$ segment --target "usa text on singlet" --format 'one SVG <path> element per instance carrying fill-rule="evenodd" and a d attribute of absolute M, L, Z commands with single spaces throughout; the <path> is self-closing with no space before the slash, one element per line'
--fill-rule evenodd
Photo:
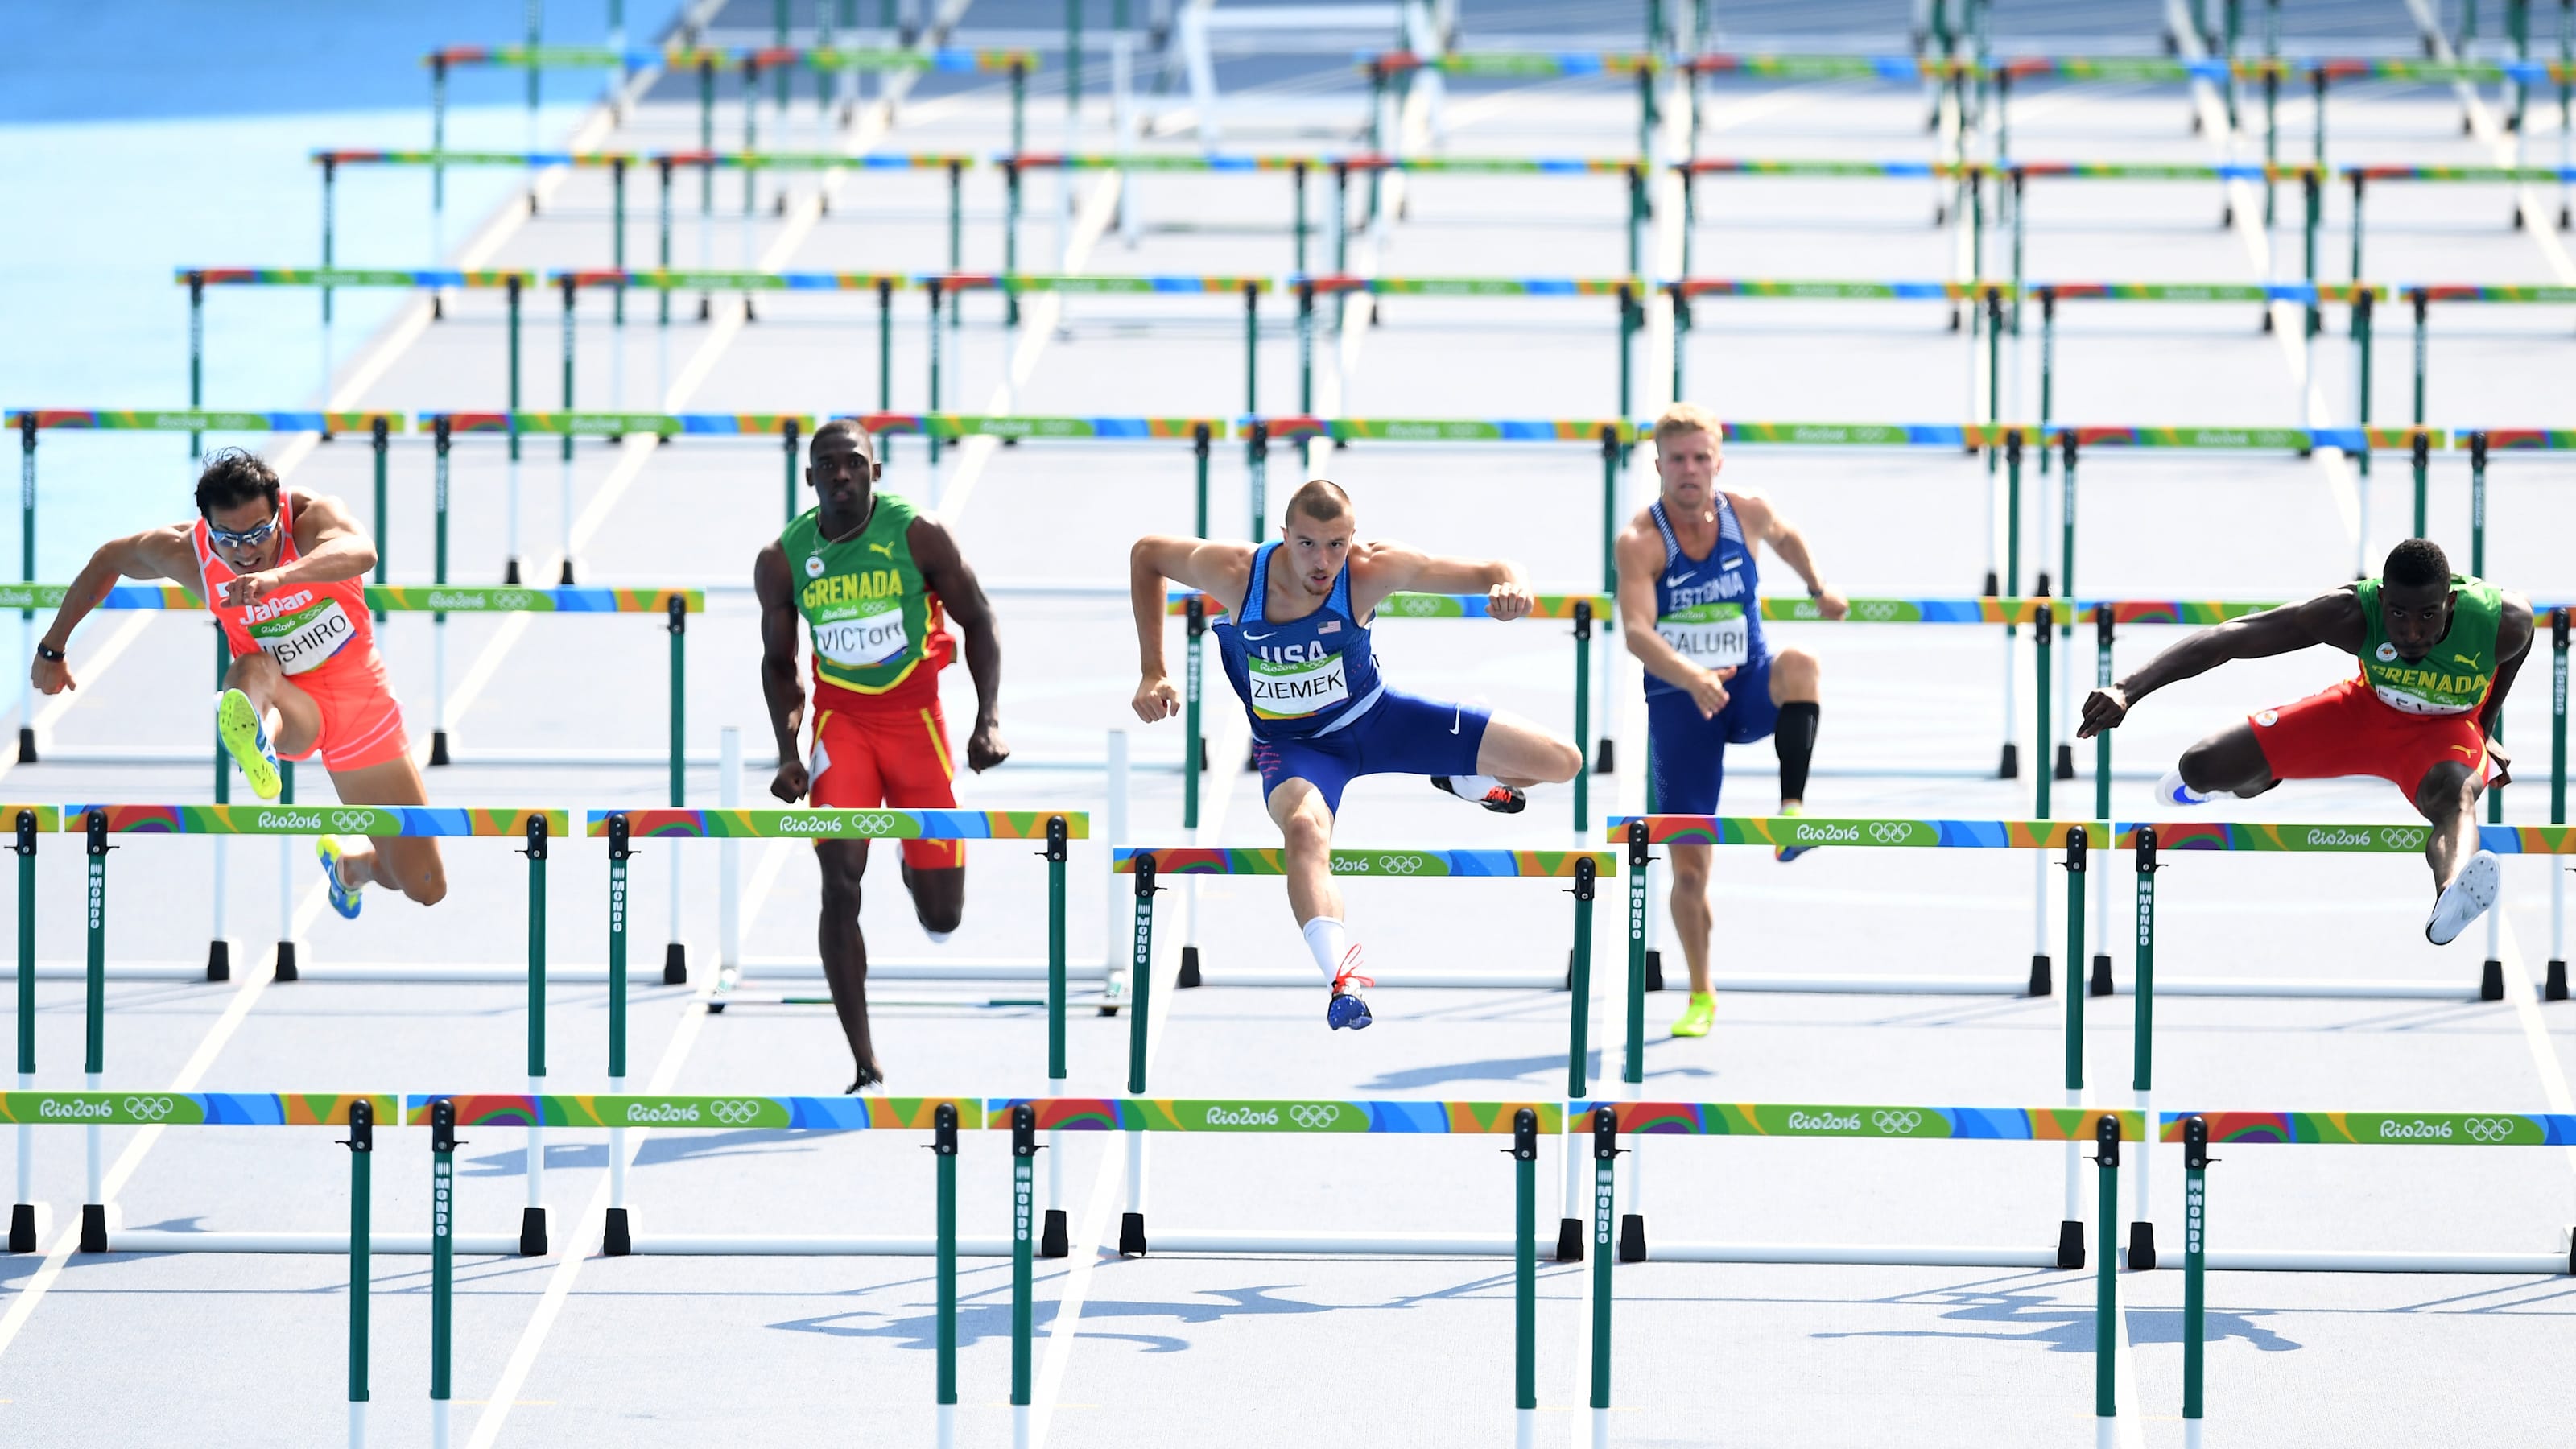
<path fill-rule="evenodd" d="M 1269 571 L 1281 545 L 1273 541 L 1255 551 L 1241 617 L 1215 627 L 1225 671 L 1251 716 L 1256 739 L 1315 737 L 1336 731 L 1374 706 L 1383 689 L 1374 661 L 1368 629 L 1352 612 L 1348 567 L 1341 572 L 1321 608 L 1292 622 L 1271 620 L 1266 609 Z"/>

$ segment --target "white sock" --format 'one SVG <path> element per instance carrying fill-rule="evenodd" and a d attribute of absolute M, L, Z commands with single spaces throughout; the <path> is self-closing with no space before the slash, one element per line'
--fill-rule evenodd
<path fill-rule="evenodd" d="M 1450 791 L 1463 799 L 1481 801 L 1485 795 L 1501 785 L 1494 776 L 1477 774 L 1448 777 Z"/>
<path fill-rule="evenodd" d="M 1302 934 L 1319 968 L 1329 983 L 1337 974 L 1348 947 L 1345 923 L 1337 918 L 1319 916 L 1306 922 L 1302 928 Z"/>

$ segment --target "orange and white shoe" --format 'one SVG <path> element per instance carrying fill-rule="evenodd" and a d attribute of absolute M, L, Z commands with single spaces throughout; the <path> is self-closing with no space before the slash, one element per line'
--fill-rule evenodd
<path fill-rule="evenodd" d="M 1467 777 L 1435 776 L 1429 779 L 1436 788 L 1500 814 L 1518 814 L 1526 807 L 1526 794 L 1522 789 L 1491 781 L 1489 777 Z M 1477 793 L 1470 780 L 1484 781 L 1487 787 Z"/>
<path fill-rule="evenodd" d="M 1365 1001 L 1358 993 L 1357 987 L 1374 987 L 1374 980 L 1361 972 L 1363 961 L 1360 947 L 1354 943 L 1347 950 L 1333 979 L 1327 1013 L 1328 1026 L 1333 1029 L 1364 1029 L 1372 1024 L 1373 1017 Z"/>

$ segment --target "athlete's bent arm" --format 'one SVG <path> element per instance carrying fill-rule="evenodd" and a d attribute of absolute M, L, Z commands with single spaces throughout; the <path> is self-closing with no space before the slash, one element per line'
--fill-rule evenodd
<path fill-rule="evenodd" d="M 771 720 L 779 765 L 770 790 L 775 797 L 792 804 L 805 798 L 811 784 L 799 744 L 807 698 L 797 673 L 799 619 L 782 544 L 774 541 L 762 548 L 755 561 L 754 586 L 760 612 L 763 649 L 761 676 L 763 695 Z"/>
<path fill-rule="evenodd" d="M 1005 761 L 1010 753 L 997 731 L 1000 667 L 998 634 L 990 606 L 971 567 L 965 562 L 952 534 L 937 520 L 926 515 L 918 517 L 907 528 L 907 544 L 929 589 L 937 595 L 964 635 L 963 652 L 977 696 L 977 716 L 966 745 L 969 768 L 979 773 Z"/>
<path fill-rule="evenodd" d="M 1485 592 L 1489 616 L 1507 622 L 1528 616 L 1533 600 L 1514 563 L 1500 559 L 1479 560 L 1433 555 L 1400 543 L 1375 542 L 1355 548 L 1347 566 L 1352 570 L 1353 607 L 1364 617 L 1393 594 L 1403 592 L 1454 593 Z"/>
<path fill-rule="evenodd" d="M 2480 715 L 2480 726 L 2497 772 L 2492 784 L 2499 786 L 2510 783 L 2510 756 L 2503 748 L 2497 735 L 2503 704 L 2536 638 L 2536 621 L 2528 601 L 2517 595 L 2504 595 L 2497 638 L 2498 667 Z"/>
<path fill-rule="evenodd" d="M 2147 664 L 2108 688 L 2091 691 L 2084 703 L 2077 737 L 2087 739 L 2104 729 L 2116 727 L 2140 699 L 2166 685 L 2197 676 L 2229 661 L 2274 656 L 2321 644 L 2358 654 L 2366 632 L 2359 595 L 2345 586 L 2303 601 L 2235 619 L 2193 633 L 2152 658 Z"/>
<path fill-rule="evenodd" d="M 1848 602 L 1823 581 L 1802 531 L 1786 520 L 1767 496 L 1759 492 L 1740 493 L 1728 491 L 1748 535 L 1766 545 L 1800 577 L 1825 620 L 1842 620 L 1848 613 Z"/>
<path fill-rule="evenodd" d="M 1650 528 L 1641 530 L 1633 526 L 1617 540 L 1618 587 L 1617 602 L 1623 635 L 1629 650 L 1651 675 L 1690 692 L 1704 717 L 1712 718 L 1726 707 L 1729 697 L 1722 675 L 1692 662 L 1669 644 L 1657 630 L 1656 579 L 1665 561 L 1659 534 Z"/>
<path fill-rule="evenodd" d="M 246 607 L 293 585 L 335 582 L 362 577 L 376 565 L 377 551 L 370 537 L 359 527 L 338 499 L 326 496 L 302 496 L 293 527 L 298 558 L 275 568 L 239 576 L 227 584 L 223 604 L 227 607 Z"/>
<path fill-rule="evenodd" d="M 42 649 L 62 654 L 78 624 L 105 599 L 118 578 L 157 579 L 189 587 L 204 587 L 196 576 L 194 551 L 187 526 L 173 525 L 114 539 L 100 546 L 74 579 L 39 644 Z M 63 660 L 47 659 L 40 654 L 31 664 L 31 680 L 37 690 L 49 695 L 77 686 Z"/>
<path fill-rule="evenodd" d="M 1131 601 L 1139 649 L 1140 682 L 1132 703 L 1141 720 L 1151 723 L 1179 714 L 1183 706 L 1167 675 L 1163 648 L 1166 579 L 1212 597 L 1232 615 L 1240 615 L 1249 579 L 1252 545 L 1149 534 L 1131 547 L 1130 573 Z"/>

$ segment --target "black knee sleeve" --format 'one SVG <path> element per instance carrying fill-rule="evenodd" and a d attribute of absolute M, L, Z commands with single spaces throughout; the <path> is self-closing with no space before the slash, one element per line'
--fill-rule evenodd
<path fill-rule="evenodd" d="M 1780 768 L 1780 787 L 1783 800 L 1803 800 L 1813 751 L 1820 726 L 1820 703 L 1799 701 L 1780 704 L 1773 737 Z"/>

